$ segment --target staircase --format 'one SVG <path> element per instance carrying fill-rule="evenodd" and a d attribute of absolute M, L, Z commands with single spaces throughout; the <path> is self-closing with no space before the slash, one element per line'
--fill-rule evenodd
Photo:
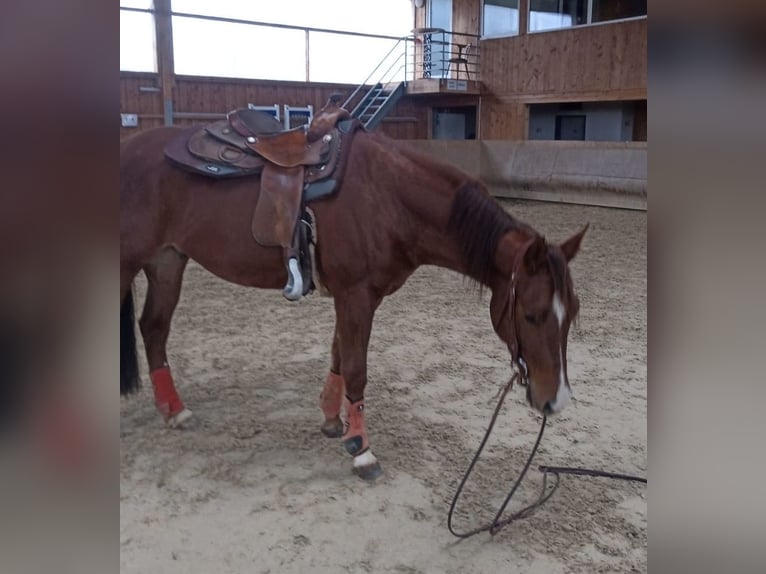
<path fill-rule="evenodd" d="M 404 68 L 406 78 L 407 46 L 407 38 L 401 38 L 386 55 L 362 84 L 357 87 L 344 103 L 342 107 L 351 110 L 351 116 L 360 119 L 366 129 L 371 130 L 378 126 L 385 117 L 402 97 L 406 91 L 406 81 L 398 81 Z M 359 94 L 364 92 L 364 94 L 352 110 L 351 106 Z M 374 77 L 378 78 L 374 81 L 370 81 Z"/>
<path fill-rule="evenodd" d="M 352 117 L 359 118 L 368 130 L 374 129 L 397 103 L 405 92 L 405 83 L 403 82 L 388 84 L 376 84 L 367 92 L 351 113 Z"/>

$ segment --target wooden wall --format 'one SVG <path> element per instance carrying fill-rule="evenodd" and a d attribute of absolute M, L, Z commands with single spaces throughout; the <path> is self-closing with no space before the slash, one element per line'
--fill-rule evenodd
<path fill-rule="evenodd" d="M 151 73 L 134 73 L 120 72 L 120 113 L 135 113 L 139 115 L 139 128 L 128 128 L 120 127 L 120 135 L 121 139 L 135 132 L 156 127 L 163 126 L 163 110 L 162 97 L 158 87 L 159 83 L 158 75 Z M 158 90 L 153 92 L 141 92 L 140 87 Z"/>
<path fill-rule="evenodd" d="M 452 31 L 456 33 L 471 34 L 480 35 L 480 22 L 481 0 L 452 0 Z"/>
<path fill-rule="evenodd" d="M 210 122 L 203 114 L 223 114 L 236 107 L 246 107 L 248 103 L 259 105 L 301 106 L 312 105 L 317 112 L 327 101 L 331 94 L 339 93 L 346 97 L 352 93 L 356 86 L 344 84 L 311 83 L 177 76 L 174 81 L 173 96 L 173 109 L 176 114 L 202 114 L 199 118 L 175 118 L 174 123 L 181 126 Z M 121 138 L 142 130 L 163 125 L 163 111 L 162 96 L 160 92 L 141 92 L 140 86 L 157 88 L 159 82 L 157 74 L 122 72 L 120 78 L 121 90 L 120 113 L 139 113 L 139 128 L 121 128 Z M 377 129 L 396 139 L 419 139 L 428 137 L 428 110 L 410 100 L 402 100 Z"/>
<path fill-rule="evenodd" d="M 452 0 L 452 32 L 459 33 L 480 35 L 480 22 L 481 0 Z M 428 0 L 423 8 L 415 8 L 415 20 L 414 27 L 425 27 L 427 20 Z"/>
<path fill-rule="evenodd" d="M 646 77 L 647 19 L 641 19 L 535 33 L 525 33 L 529 0 L 520 0 L 520 36 L 480 41 L 482 94 L 479 106 L 480 135 L 481 139 L 527 139 L 528 104 L 549 102 L 626 100 L 645 101 L 647 96 Z M 453 32 L 480 34 L 482 0 L 453 0 Z M 645 105 L 636 107 L 636 138 L 645 139 Z M 415 11 L 416 26 L 425 26 L 427 5 Z M 437 105 L 431 100 L 423 103 Z"/>
<path fill-rule="evenodd" d="M 481 75 L 485 90 L 482 100 L 482 137 L 486 139 L 526 139 L 527 103 L 582 101 L 645 100 L 647 96 L 647 69 L 646 65 L 647 31 L 647 19 L 641 19 L 555 31 L 519 35 L 513 37 L 481 41 Z"/>

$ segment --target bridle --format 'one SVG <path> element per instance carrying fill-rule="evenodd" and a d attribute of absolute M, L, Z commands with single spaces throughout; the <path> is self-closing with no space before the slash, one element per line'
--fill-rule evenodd
<path fill-rule="evenodd" d="M 508 293 L 505 299 L 505 304 L 498 317 L 497 323 L 493 320 L 493 325 L 496 331 L 501 324 L 505 316 L 508 315 L 509 327 L 509 333 L 507 344 L 511 357 L 511 367 L 514 372 L 518 373 L 518 381 L 521 386 L 527 386 L 529 383 L 529 373 L 527 364 L 521 353 L 516 323 L 516 295 L 517 287 L 521 266 L 528 250 L 537 238 L 533 238 L 525 243 L 516 255 L 512 267 L 511 275 L 508 288 Z"/>
<path fill-rule="evenodd" d="M 493 325 L 497 331 L 504 317 L 509 314 L 510 331 L 507 343 L 511 356 L 511 368 L 515 371 L 510 379 L 498 393 L 499 399 L 493 413 L 488 427 L 477 451 L 473 457 L 453 497 L 448 514 L 447 525 L 450 532 L 458 538 L 467 538 L 481 532 L 487 531 L 493 536 L 504 527 L 519 519 L 527 517 L 549 499 L 558 488 L 560 481 L 560 474 L 568 474 L 607 478 L 646 483 L 646 478 L 597 470 L 565 467 L 539 466 L 538 468 L 543 474 L 543 482 L 541 492 L 536 500 L 522 509 L 512 513 L 507 518 L 502 518 L 506 508 L 525 476 L 539 447 L 547 421 L 547 416 L 543 415 L 537 438 L 521 472 L 491 522 L 484 524 L 465 532 L 458 532 L 453 528 L 452 519 L 460 495 L 489 438 L 503 403 L 507 394 L 517 381 L 522 386 L 528 386 L 528 367 L 521 354 L 516 324 L 516 289 L 518 282 L 520 268 L 527 251 L 537 239 L 533 238 L 521 248 L 514 259 L 505 305 Z M 548 477 L 550 473 L 554 478 L 553 486 L 548 489 Z"/>

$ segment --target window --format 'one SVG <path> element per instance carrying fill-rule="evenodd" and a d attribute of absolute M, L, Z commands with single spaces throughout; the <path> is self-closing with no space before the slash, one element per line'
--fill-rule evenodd
<path fill-rule="evenodd" d="M 157 72 L 155 41 L 155 26 L 154 17 L 152 13 L 120 10 L 120 70 L 146 72 Z M 149 0 L 120 0 L 120 7 L 148 10 L 152 8 L 153 1 Z"/>
<path fill-rule="evenodd" d="M 530 0 L 529 24 L 528 28 L 530 32 L 571 27 L 587 24 L 643 16 L 647 13 L 647 0 Z"/>
<path fill-rule="evenodd" d="M 482 33 L 483 37 L 499 37 L 504 36 L 517 35 L 519 31 L 519 11 L 518 6 L 519 0 L 485 0 L 483 7 L 483 18 L 482 16 L 483 29 Z"/>
<path fill-rule="evenodd" d="M 530 104 L 529 109 L 528 138 L 532 140 L 562 140 L 617 141 L 646 140 L 645 100 L 639 101 L 595 102 L 572 102 L 545 104 Z"/>
<path fill-rule="evenodd" d="M 643 16 L 647 15 L 647 0 L 592 0 L 592 12 L 591 23 Z"/>
<path fill-rule="evenodd" d="M 529 31 L 537 31 L 575 26 L 587 23 L 587 6 L 588 0 L 530 0 Z"/>

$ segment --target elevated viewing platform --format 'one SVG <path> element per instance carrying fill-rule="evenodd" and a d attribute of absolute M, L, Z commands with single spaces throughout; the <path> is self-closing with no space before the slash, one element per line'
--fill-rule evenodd
<path fill-rule="evenodd" d="M 420 78 L 408 82 L 406 86 L 406 94 L 412 96 L 425 95 L 448 94 L 480 95 L 482 86 L 481 82 L 475 80 L 444 78 Z"/>
<path fill-rule="evenodd" d="M 477 95 L 481 93 L 479 37 L 477 35 L 457 33 L 439 28 L 415 28 L 408 39 L 407 94 L 412 95 L 432 95 L 444 93 L 452 94 L 456 93 Z"/>

